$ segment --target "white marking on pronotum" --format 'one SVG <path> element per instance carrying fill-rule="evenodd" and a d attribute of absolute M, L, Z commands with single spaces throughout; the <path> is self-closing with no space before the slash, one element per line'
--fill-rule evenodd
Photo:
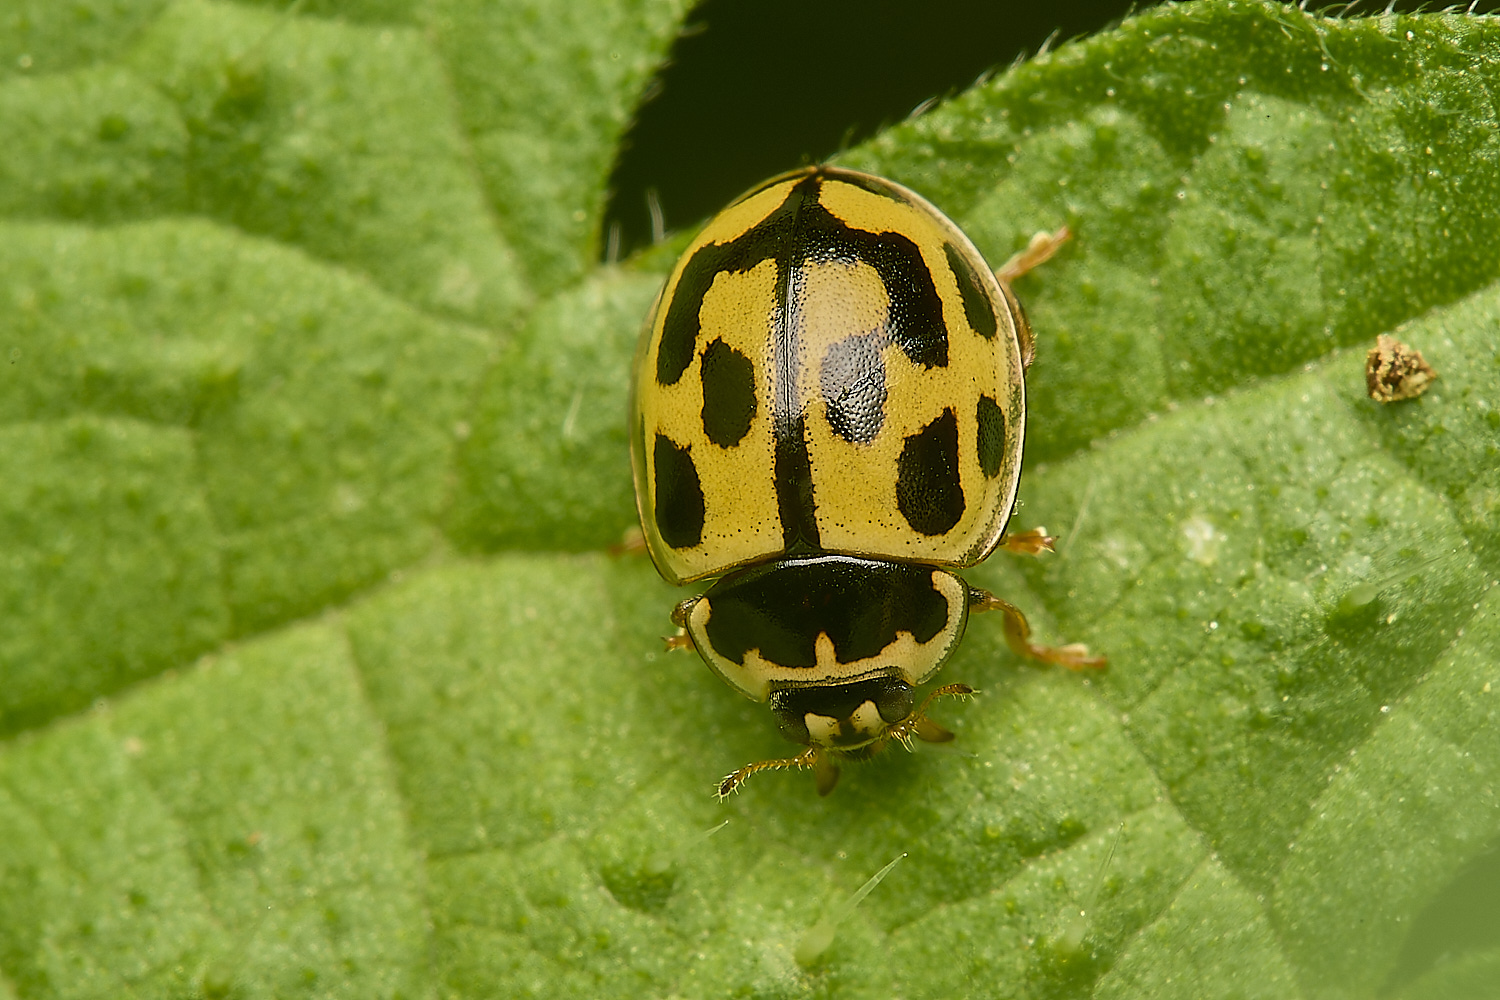
<path fill-rule="evenodd" d="M 794 951 L 794 958 L 799 965 L 806 967 L 816 961 L 832 943 L 837 927 L 874 889 L 907 854 L 903 852 L 871 877 L 841 906 L 807 930 L 802 936 Z"/>

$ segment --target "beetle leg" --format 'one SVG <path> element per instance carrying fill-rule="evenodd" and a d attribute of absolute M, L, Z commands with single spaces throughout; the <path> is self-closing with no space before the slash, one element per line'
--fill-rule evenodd
<path fill-rule="evenodd" d="M 1013 553 L 1037 556 L 1044 551 L 1054 551 L 1055 536 L 1048 536 L 1045 527 L 1039 527 L 1017 534 L 1008 534 L 1002 539 L 1000 546 Z"/>
<path fill-rule="evenodd" d="M 1099 669 L 1108 665 L 1104 656 L 1091 656 L 1086 645 L 1077 643 L 1054 647 L 1044 646 L 1030 641 L 1031 629 L 1023 613 L 1014 605 L 985 591 L 971 588 L 970 595 L 970 612 L 998 610 L 1004 614 L 1004 634 L 1008 645 L 1017 655 L 1056 664 L 1072 670 Z"/>
<path fill-rule="evenodd" d="M 824 797 L 831 793 L 839 780 L 840 770 L 829 752 L 814 753 L 813 764 L 816 788 L 820 797 Z"/>
<path fill-rule="evenodd" d="M 814 771 L 820 797 L 825 796 L 832 791 L 839 777 L 839 769 L 824 748 L 814 746 L 795 757 L 756 762 L 745 766 L 725 777 L 718 786 L 717 796 L 722 800 L 735 791 L 751 775 L 760 771 L 791 768 L 803 769 L 811 767 Z"/>
<path fill-rule="evenodd" d="M 1052 257 L 1071 236 L 1070 230 L 1064 225 L 1054 233 L 1038 232 L 1032 238 L 1026 249 L 1010 258 L 995 274 L 1011 315 L 1014 319 L 1023 369 L 1029 368 L 1035 358 L 1035 342 L 1023 309 L 1010 288 L 1011 283 Z"/>
<path fill-rule="evenodd" d="M 924 716 L 915 720 L 912 724 L 912 735 L 926 742 L 935 743 L 949 742 L 956 738 L 953 732 L 938 724 L 928 717 Z"/>
<path fill-rule="evenodd" d="M 607 552 L 612 557 L 644 554 L 647 550 L 647 543 L 644 535 L 639 527 L 632 527 L 625 532 L 618 543 L 608 547 Z"/>
<path fill-rule="evenodd" d="M 667 651 L 695 651 L 696 647 L 692 638 L 684 629 L 679 629 L 676 634 L 662 637 Z"/>
<path fill-rule="evenodd" d="M 996 277 L 1003 285 L 1008 285 L 1048 260 L 1057 253 L 1061 246 L 1071 238 L 1071 232 L 1067 226 L 1063 226 L 1053 233 L 1043 231 L 1035 233 L 1025 249 L 1014 255 L 995 271 Z"/>

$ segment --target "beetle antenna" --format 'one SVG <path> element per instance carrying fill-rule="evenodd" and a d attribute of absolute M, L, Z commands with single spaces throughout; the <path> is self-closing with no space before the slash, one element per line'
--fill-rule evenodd
<path fill-rule="evenodd" d="M 926 715 L 930 705 L 938 698 L 946 696 L 966 697 L 978 692 L 967 684 L 955 683 L 940 687 L 930 692 L 918 708 L 903 720 L 886 731 L 885 740 L 898 740 L 910 749 L 910 738 L 914 736 L 926 742 L 939 743 L 952 741 L 955 734 L 934 722 Z"/>
<path fill-rule="evenodd" d="M 837 781 L 838 769 L 820 747 L 809 747 L 806 751 L 793 758 L 776 759 L 756 762 L 745 766 L 727 776 L 719 783 L 716 794 L 720 800 L 727 798 L 751 775 L 760 771 L 793 768 L 802 769 L 813 768 L 817 774 L 820 794 L 826 795 Z M 832 776 L 824 792 L 825 774 L 831 770 Z"/>

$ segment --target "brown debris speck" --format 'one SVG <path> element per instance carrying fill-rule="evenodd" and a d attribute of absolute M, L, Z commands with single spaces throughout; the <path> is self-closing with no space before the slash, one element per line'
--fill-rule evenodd
<path fill-rule="evenodd" d="M 1421 353 L 1389 335 L 1382 334 L 1377 337 L 1377 346 L 1368 352 L 1366 363 L 1366 378 L 1369 397 L 1379 402 L 1387 403 L 1414 398 L 1425 392 L 1438 375 L 1425 361 Z"/>

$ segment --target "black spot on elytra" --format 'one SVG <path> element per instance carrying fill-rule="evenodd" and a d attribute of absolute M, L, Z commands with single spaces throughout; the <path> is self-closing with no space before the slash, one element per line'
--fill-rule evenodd
<path fill-rule="evenodd" d="M 661 386 L 677 384 L 697 356 L 703 300 L 720 273 L 745 273 L 768 259 L 777 263 L 775 299 L 769 324 L 769 414 L 775 447 L 773 474 L 786 553 L 814 552 L 820 548 L 800 383 L 803 377 L 800 345 L 803 334 L 793 319 L 801 313 L 789 299 L 794 274 L 809 262 L 866 263 L 878 273 L 890 303 L 882 335 L 900 348 L 912 363 L 928 368 L 948 365 L 948 333 L 933 277 L 916 243 L 898 232 L 853 229 L 821 204 L 824 183 L 852 183 L 881 196 L 905 202 L 904 196 L 880 182 L 850 179 L 837 172 L 813 172 L 792 185 L 784 202 L 753 227 L 731 241 L 702 246 L 688 258 L 667 301 L 657 350 L 656 379 Z M 839 389 L 829 422 L 842 421 L 840 433 L 866 434 L 876 416 L 883 422 L 884 403 L 859 385 L 846 399 Z M 726 426 L 714 430 L 728 440 L 738 428 L 730 425 L 735 411 L 713 412 L 705 390 L 705 426 L 723 416 Z M 695 471 L 683 480 L 694 486 L 683 497 L 702 497 Z M 696 529 L 680 537 L 701 538 L 701 515 Z M 698 508 L 683 498 L 684 512 Z M 681 465 L 692 466 L 684 451 Z M 658 501 L 658 520 L 665 516 Z"/>
<path fill-rule="evenodd" d="M 688 448 L 679 447 L 659 432 L 655 437 L 653 464 L 656 492 L 655 517 L 660 536 L 670 546 L 678 549 L 689 548 L 700 544 L 705 518 L 705 502 L 699 477 Z"/>
<path fill-rule="evenodd" d="M 876 271 L 890 300 L 885 333 L 915 363 L 928 368 L 948 365 L 948 333 L 943 317 L 942 304 L 930 272 L 915 242 L 895 231 L 872 232 L 851 228 L 819 204 L 806 206 L 798 225 L 803 259 L 850 264 L 864 262 Z"/>
<path fill-rule="evenodd" d="M 817 524 L 810 455 L 806 443 L 806 417 L 799 416 L 786 425 L 775 427 L 774 448 L 774 479 L 778 502 L 778 512 L 782 526 L 784 550 L 792 555 L 820 550 L 820 533 Z"/>
<path fill-rule="evenodd" d="M 804 200 L 818 191 L 816 176 L 792 187 L 786 200 L 757 225 L 729 243 L 706 245 L 698 249 L 688 261 L 671 293 L 657 354 L 657 382 L 664 386 L 676 384 L 692 362 L 701 325 L 700 313 L 704 297 L 720 273 L 745 273 L 768 259 L 784 260 L 793 247 L 793 237 Z"/>
<path fill-rule="evenodd" d="M 846 663 L 875 656 L 897 638 L 898 632 L 909 632 L 918 643 L 928 642 L 944 628 L 949 618 L 948 602 L 935 587 L 930 566 L 826 555 L 765 564 L 724 577 L 703 596 L 711 608 L 706 630 L 715 652 L 741 664 L 747 651 L 757 648 L 763 658 L 785 667 L 810 668 L 816 665 L 816 643 L 820 633 L 829 635 L 837 660 Z"/>
<path fill-rule="evenodd" d="M 887 398 L 886 373 L 881 351 L 888 341 L 884 334 L 879 332 L 851 336 L 830 345 L 822 361 L 819 375 L 821 394 L 825 404 L 827 420 L 834 432 L 851 443 L 867 443 L 876 437 L 884 423 L 884 408 Z"/>
<path fill-rule="evenodd" d="M 981 284 L 967 257 L 953 243 L 944 243 L 944 249 L 951 270 L 956 280 L 962 299 L 967 320 L 974 330 L 986 339 L 993 339 L 997 331 L 997 321 L 993 305 Z"/>
<path fill-rule="evenodd" d="M 907 437 L 897 463 L 898 479 L 896 489 L 898 508 L 913 530 L 925 535 L 935 536 L 944 534 L 956 525 L 964 513 L 965 501 L 959 475 L 957 417 L 950 407 L 919 432 Z"/>
<path fill-rule="evenodd" d="M 992 397 L 982 394 L 978 400 L 976 417 L 977 429 L 977 451 L 981 468 L 986 478 L 993 478 L 998 472 L 1005 456 L 1006 421 L 1004 411 Z"/>
<path fill-rule="evenodd" d="M 753 364 L 746 356 L 728 345 L 721 339 L 715 339 L 703 352 L 700 364 L 703 398 L 701 417 L 704 432 L 714 444 L 726 448 L 736 446 L 746 435 L 757 411 L 756 389 Z"/>

